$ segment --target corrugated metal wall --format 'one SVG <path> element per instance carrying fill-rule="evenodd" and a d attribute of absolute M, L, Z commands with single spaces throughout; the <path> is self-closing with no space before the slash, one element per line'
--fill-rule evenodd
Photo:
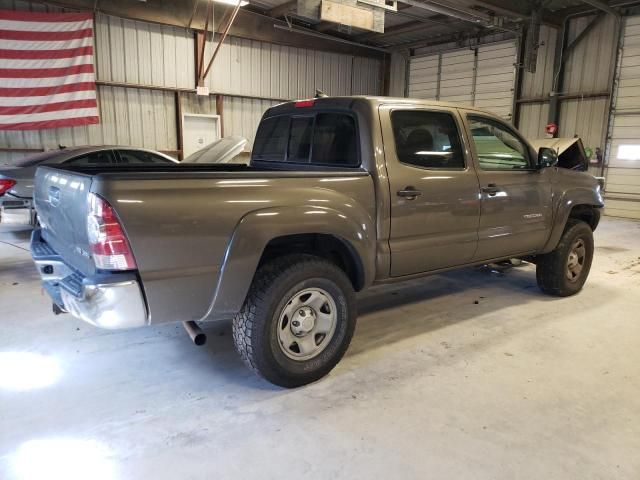
<path fill-rule="evenodd" d="M 587 94 L 608 92 L 610 74 L 614 64 L 617 41 L 615 37 L 615 18 L 609 15 L 604 17 L 568 55 L 565 63 L 563 89 L 564 94 L 582 93 Z M 554 84 L 553 71 L 556 43 L 559 39 L 559 31 L 542 25 L 540 35 L 541 46 L 538 51 L 537 65 L 535 74 L 522 72 L 521 99 L 538 99 L 538 102 L 525 103 L 520 106 L 518 126 L 528 138 L 541 138 L 545 136 L 544 128 L 548 121 L 549 104 L 548 100 Z M 604 150 L 604 144 L 608 115 L 608 97 L 582 98 L 560 101 L 559 137 L 581 136 L 585 145 L 594 151 L 598 147 Z M 595 16 L 591 15 L 570 19 L 568 27 L 567 41 L 569 45 Z"/>
<path fill-rule="evenodd" d="M 540 29 L 539 41 L 540 45 L 538 49 L 536 69 L 536 73 L 530 73 L 526 71 L 522 70 L 522 76 L 521 97 L 531 99 L 531 98 L 548 97 L 549 93 L 552 89 L 553 79 L 553 71 L 556 43 L 558 36 L 558 30 L 547 26 L 542 25 Z"/>
<path fill-rule="evenodd" d="M 47 149 L 74 145 L 112 143 L 139 146 L 172 152 L 178 150 L 176 101 L 174 92 L 166 89 L 195 89 L 195 59 L 194 32 L 188 29 L 129 20 L 97 13 L 95 24 L 95 62 L 98 81 L 157 87 L 151 90 L 126 86 L 98 86 L 98 95 L 102 123 L 97 125 L 38 131 L 0 131 L 0 148 Z M 258 121 L 266 108 L 281 100 L 312 97 L 318 88 L 332 95 L 381 94 L 381 62 L 377 59 L 290 47 L 232 37 L 228 37 L 208 77 L 211 92 L 225 94 L 223 117 L 225 135 L 238 134 L 253 140 Z M 215 97 L 200 98 L 183 91 L 180 95 L 183 113 L 215 113 Z M 27 10 L 60 10 L 22 1 L 0 0 L 0 8 Z M 0 152 L 0 163 L 10 163 L 28 154 L 24 152 Z M 208 49 L 209 55 L 213 46 L 209 41 Z"/>
<path fill-rule="evenodd" d="M 565 64 L 563 90 L 565 92 L 595 93 L 608 91 L 611 73 L 615 63 L 617 44 L 615 18 L 607 14 L 570 54 Z M 559 128 L 559 136 L 564 137 L 580 136 L 585 146 L 594 150 L 600 147 L 604 152 L 607 126 L 609 100 L 607 96 L 602 98 L 567 100 L 561 102 Z M 592 16 L 577 18 L 569 22 L 569 28 L 567 42 L 571 43 L 593 18 Z"/>
<path fill-rule="evenodd" d="M 640 219 L 640 16 L 627 18 L 625 24 L 622 51 L 616 94 L 610 144 L 608 150 L 608 167 L 606 171 L 606 200 L 605 212 L 610 215 Z"/>
<path fill-rule="evenodd" d="M 559 30 L 543 25 L 540 29 L 539 46 L 535 74 L 522 70 L 521 87 L 521 99 L 530 99 L 543 98 L 548 99 L 549 93 L 552 89 L 555 48 Z M 549 105 L 548 100 L 543 102 L 520 104 L 517 126 L 526 138 L 533 139 L 544 137 L 544 127 L 548 123 Z"/>
<path fill-rule="evenodd" d="M 548 123 L 549 111 L 549 102 L 537 103 L 524 104 L 520 106 L 519 116 L 518 129 L 527 139 L 532 139 L 543 138 L 545 135 L 544 127 Z"/>
<path fill-rule="evenodd" d="M 189 29 L 129 20 L 98 13 L 95 16 L 95 31 L 94 35 L 96 48 L 95 61 L 97 73 L 97 80 L 166 87 L 195 88 L 195 75 L 194 34 Z"/>
<path fill-rule="evenodd" d="M 211 90 L 218 93 L 257 97 L 267 99 L 311 98 L 317 88 L 330 95 L 346 95 L 364 93 L 379 93 L 380 63 L 375 60 L 373 64 L 364 59 L 341 54 L 309 50 L 231 37 L 222 47 L 213 65 L 208 78 L 208 83 Z M 208 43 L 207 52 L 212 50 L 211 42 Z M 373 83 L 369 84 L 368 77 L 373 77 Z M 366 83 L 362 89 L 363 78 Z"/>

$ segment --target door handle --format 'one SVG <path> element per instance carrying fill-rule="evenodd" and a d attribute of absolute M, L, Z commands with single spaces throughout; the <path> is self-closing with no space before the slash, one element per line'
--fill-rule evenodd
<path fill-rule="evenodd" d="M 410 200 L 412 200 L 416 198 L 421 195 L 422 195 L 422 192 L 418 190 L 411 186 L 404 187 L 406 188 L 397 192 L 397 194 L 400 197 L 406 198 Z"/>
<path fill-rule="evenodd" d="M 494 184 L 489 184 L 485 187 L 482 187 L 481 190 L 483 193 L 487 193 L 490 196 L 494 196 L 501 190 Z"/>

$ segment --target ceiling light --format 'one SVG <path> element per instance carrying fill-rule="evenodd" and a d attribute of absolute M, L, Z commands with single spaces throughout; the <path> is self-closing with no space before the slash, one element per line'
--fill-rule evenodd
<path fill-rule="evenodd" d="M 237 0 L 211 0 L 215 3 L 223 4 L 226 5 L 235 6 L 239 3 L 238 2 Z M 240 0 L 240 8 L 249 4 L 249 2 L 245 0 Z"/>

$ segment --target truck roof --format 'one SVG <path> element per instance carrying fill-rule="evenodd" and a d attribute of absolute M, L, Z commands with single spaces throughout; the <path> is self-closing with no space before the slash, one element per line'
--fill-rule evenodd
<path fill-rule="evenodd" d="M 362 101 L 374 105 L 381 105 L 389 103 L 413 106 L 430 106 L 454 108 L 462 108 L 479 112 L 488 115 L 495 116 L 495 114 L 486 110 L 471 106 L 427 99 L 405 98 L 401 97 L 371 96 L 362 95 L 360 96 L 330 96 L 284 102 L 273 107 L 268 110 L 275 111 L 283 111 L 300 106 L 300 102 L 314 102 L 308 106 L 316 106 L 331 107 L 348 108 L 356 101 Z"/>

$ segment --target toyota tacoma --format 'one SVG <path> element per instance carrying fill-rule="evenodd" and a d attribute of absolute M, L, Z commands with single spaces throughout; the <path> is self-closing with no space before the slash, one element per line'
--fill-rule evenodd
<path fill-rule="evenodd" d="M 356 325 L 356 293 L 373 285 L 399 281 L 459 268 L 519 257 L 535 264 L 539 288 L 554 296 L 578 294 L 588 276 L 594 249 L 592 233 L 598 224 L 603 201 L 597 180 L 587 173 L 558 168 L 554 150 L 535 150 L 512 125 L 492 114 L 476 109 L 422 100 L 375 97 L 328 97 L 283 103 L 267 110 L 258 127 L 249 165 L 216 164 L 116 166 L 108 169 L 92 166 L 65 165 L 38 167 L 35 183 L 35 204 L 40 222 L 32 237 L 31 252 L 55 308 L 102 328 L 119 329 L 182 321 L 195 339 L 202 338 L 196 322 L 232 320 L 235 347 L 247 365 L 269 381 L 289 388 L 313 382 L 330 372 L 347 350 Z"/>

